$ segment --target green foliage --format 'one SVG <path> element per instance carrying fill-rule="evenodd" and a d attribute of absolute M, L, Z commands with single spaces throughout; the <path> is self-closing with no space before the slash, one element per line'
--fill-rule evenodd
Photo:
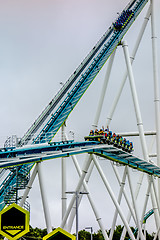
<path fill-rule="evenodd" d="M 119 240 L 122 232 L 123 231 L 123 227 L 120 226 L 122 225 L 118 225 L 118 227 L 117 225 L 113 235 L 113 239 L 115 240 Z"/>
<path fill-rule="evenodd" d="M 44 236 L 47 235 L 47 229 L 32 228 L 30 225 L 30 232 L 23 236 L 25 237 L 21 239 L 31 240 L 35 240 L 35 239 L 39 240 L 43 239 Z M 91 233 L 87 231 L 83 230 L 82 230 L 78 232 L 79 240 L 91 240 Z M 120 240 L 120 237 L 123 230 L 123 227 L 121 225 L 117 225 L 113 235 L 113 239 L 111 240 Z M 96 231 L 98 232 L 92 234 L 92 236 L 93 240 L 104 240 L 104 238 L 101 230 Z M 154 234 L 151 235 L 146 232 L 146 240 L 153 240 L 154 236 Z M 128 234 L 127 234 L 125 238 L 125 240 L 130 240 L 130 238 Z M 132 226 L 131 228 L 132 232 L 134 232 L 134 228 Z M 109 236 L 110 230 L 108 232 L 106 231 L 108 236 Z M 0 237 L 0 240 L 4 239 Z"/>
<path fill-rule="evenodd" d="M 101 230 L 98 230 L 98 232 L 93 234 L 93 240 L 104 240 L 104 238 Z"/>
<path fill-rule="evenodd" d="M 91 239 L 90 234 L 90 233 L 84 230 L 81 230 L 81 232 L 80 230 L 78 234 L 79 240 L 90 240 Z"/>
<path fill-rule="evenodd" d="M 36 227 L 37 228 L 32 228 L 30 225 L 30 231 L 25 235 L 24 236 L 25 239 L 28 240 L 42 239 L 46 234 L 47 236 L 47 229 L 40 229 Z"/>

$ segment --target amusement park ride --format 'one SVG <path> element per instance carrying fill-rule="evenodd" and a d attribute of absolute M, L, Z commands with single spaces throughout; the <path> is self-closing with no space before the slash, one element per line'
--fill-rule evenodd
<path fill-rule="evenodd" d="M 2 210 L 5 206 L 15 202 L 24 207 L 29 208 L 26 199 L 36 176 L 38 174 L 47 229 L 51 233 L 52 228 L 48 206 L 43 189 L 43 181 L 41 173 L 41 165 L 43 161 L 58 158 L 62 158 L 62 172 L 64 172 L 62 183 L 62 218 L 61 227 L 71 231 L 72 226 L 75 215 L 75 209 L 74 207 L 76 195 L 75 194 L 67 208 L 65 174 L 66 169 L 65 165 L 66 157 L 72 157 L 79 176 L 75 193 L 85 190 L 100 229 L 101 229 L 105 239 L 112 239 L 118 216 L 121 218 L 124 228 L 121 238 L 123 240 L 127 232 L 132 240 L 137 239 L 130 227 L 130 220 L 133 219 L 136 231 L 141 239 L 145 239 L 145 232 L 143 228 L 146 221 L 149 216 L 154 215 L 154 219 L 156 228 L 156 236 L 160 236 L 160 216 L 159 195 L 158 188 L 160 173 L 160 127 L 159 104 L 156 38 L 154 8 L 154 0 L 131 0 L 130 2 L 104 34 L 82 62 L 39 116 L 21 139 L 19 139 L 13 147 L 9 139 L 6 141 L 4 147 L 0 149 L 0 175 L 3 180 L 0 186 L 0 209 Z M 134 156 L 134 149 L 128 149 L 113 141 L 106 138 L 104 132 L 99 135 L 93 136 L 85 136 L 84 141 L 78 142 L 69 140 L 65 132 L 65 122 L 85 92 L 108 59 L 109 59 L 107 75 L 101 95 L 96 116 L 92 128 L 94 132 L 97 129 L 100 115 L 111 70 L 117 46 L 122 46 L 126 63 L 127 70 L 118 94 L 114 102 L 105 127 L 109 126 L 115 109 L 127 77 L 129 78 L 136 116 L 138 130 L 138 134 L 140 138 L 143 155 L 141 158 Z M 151 132 L 150 135 L 156 135 L 157 149 L 157 162 L 151 161 L 148 152 L 139 105 L 134 79 L 132 67 L 132 63 L 134 59 L 147 24 L 151 17 L 153 59 L 154 80 L 155 92 L 155 106 L 156 132 Z M 99 174 L 111 198 L 115 208 L 110 236 L 107 235 L 101 218 L 91 196 L 87 183 L 92 172 L 93 164 L 97 169 Z M 143 9 L 148 7 L 148 10 L 134 48 L 132 57 L 130 59 L 127 42 L 123 40 L 124 36 Z M 119 189 L 118 200 L 113 192 L 101 167 L 99 161 L 99 157 L 110 160 L 119 184 Z M 146 193 L 143 199 L 144 203 L 140 213 L 136 204 L 136 200 L 140 191 L 140 186 L 142 183 L 144 174 L 146 174 L 148 179 Z M 141 173 L 135 193 L 133 190 L 129 169 L 130 168 L 136 169 Z M 83 169 L 81 169 L 76 158 L 76 154 L 85 154 L 87 155 Z M 121 206 L 122 197 L 124 196 L 129 213 L 126 217 Z M 62 139 L 60 142 L 54 141 L 54 136 L 62 128 Z M 125 189 L 125 184 L 128 178 L 131 199 L 129 199 Z M 123 175 L 122 180 L 119 174 L 115 163 L 123 168 Z M 24 189 L 23 197 L 19 198 L 18 194 L 19 189 Z M 149 198 L 151 198 L 152 206 L 150 211 L 147 210 Z M 128 133 L 129 136 L 135 133 Z M 6 172 L 8 173 L 4 180 Z M 78 199 L 80 204 L 81 198 Z M 123 138 L 126 136 L 121 134 Z"/>

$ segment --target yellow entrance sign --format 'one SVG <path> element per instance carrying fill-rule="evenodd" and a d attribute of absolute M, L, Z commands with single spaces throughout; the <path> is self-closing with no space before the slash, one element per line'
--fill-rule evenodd
<path fill-rule="evenodd" d="M 59 227 L 59 228 L 56 229 L 50 233 L 43 237 L 43 240 L 76 240 L 76 237 L 75 236 L 71 234 Z"/>
<path fill-rule="evenodd" d="M 29 212 L 24 209 L 16 204 L 14 203 L 8 207 L 4 209 L 0 212 L 0 234 L 1 234 L 5 237 L 11 240 L 15 240 L 26 234 L 28 231 L 29 233 Z"/>

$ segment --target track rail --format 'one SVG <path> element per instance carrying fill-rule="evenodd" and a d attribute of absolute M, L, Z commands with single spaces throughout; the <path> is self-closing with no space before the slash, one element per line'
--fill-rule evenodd
<path fill-rule="evenodd" d="M 34 164 L 35 162 L 39 162 L 59 158 L 64 157 L 68 157 L 74 155 L 85 153 L 94 154 L 112 161 L 122 165 L 127 165 L 133 168 L 147 173 L 155 176 L 160 177 L 160 167 L 159 167 L 151 162 L 148 162 L 127 152 L 108 144 L 100 144 L 97 142 L 91 141 L 93 142 L 88 142 L 72 142 L 66 143 L 61 142 L 54 145 L 47 145 L 43 147 L 37 145 L 37 148 L 36 146 L 28 148 L 15 149 L 10 151 L 10 157 L 7 159 L 7 155 L 3 155 L 2 162 L 0 160 L 0 168 L 10 167 L 22 165 L 27 164 Z M 3 183 L 0 187 L 0 188 L 4 185 Z"/>

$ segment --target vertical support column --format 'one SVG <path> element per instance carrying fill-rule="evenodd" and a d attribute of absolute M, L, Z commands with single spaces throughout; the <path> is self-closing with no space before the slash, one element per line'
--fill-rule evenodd
<path fill-rule="evenodd" d="M 143 125 L 142 121 L 141 114 L 138 101 L 138 98 L 135 85 L 134 78 L 133 74 L 132 69 L 130 58 L 129 56 L 128 45 L 126 41 L 123 41 L 122 45 L 123 47 L 125 59 L 127 67 L 129 79 L 130 81 L 131 90 L 134 104 L 135 111 L 136 115 L 137 123 L 138 128 L 141 142 L 143 154 L 145 160 L 148 161 L 148 154 L 147 147 L 145 139 Z"/>
<path fill-rule="evenodd" d="M 75 195 L 76 193 L 76 240 L 78 240 L 78 229 L 79 225 L 78 218 L 79 220 L 78 211 L 78 201 L 79 193 L 76 191 Z"/>
<path fill-rule="evenodd" d="M 151 25 L 152 43 L 152 51 L 153 65 L 153 69 L 154 87 L 154 96 L 155 110 L 155 114 L 156 132 L 156 139 L 157 157 L 157 163 L 159 167 L 160 165 L 160 105 L 159 92 L 158 73 L 158 69 L 157 44 L 156 28 L 155 23 L 155 0 L 151 0 L 152 9 L 151 14 Z M 160 181 L 158 178 L 158 187 L 159 201 L 160 199 Z"/>
<path fill-rule="evenodd" d="M 16 167 L 16 205 L 18 202 L 18 167 Z"/>
<path fill-rule="evenodd" d="M 155 22 L 155 0 L 151 0 L 152 7 L 151 16 L 151 21 L 152 45 L 152 50 L 153 64 L 153 68 L 154 86 L 154 93 L 155 111 L 156 129 L 157 149 L 157 162 L 159 167 L 160 165 L 160 105 L 159 90 L 158 73 L 158 68 L 157 45 L 157 40 Z"/>
<path fill-rule="evenodd" d="M 132 69 L 132 68 L 129 56 L 128 46 L 126 41 L 124 41 L 123 44 L 124 54 L 126 62 L 128 72 L 130 83 L 132 94 L 133 99 L 134 103 L 135 111 L 137 120 L 137 124 L 139 132 L 142 148 L 144 158 L 147 162 L 149 160 L 148 158 L 147 147 L 145 139 L 143 125 L 141 117 L 140 108 L 139 109 L 138 99 L 136 91 Z M 159 221 L 157 214 L 157 211 L 155 211 L 156 223 L 158 227 Z M 154 200 L 153 198 L 153 194 L 151 194 L 152 201 L 152 205 L 155 206 Z"/>
<path fill-rule="evenodd" d="M 62 157 L 61 162 L 61 171 L 62 187 L 61 197 L 62 201 L 62 220 L 66 211 L 67 202 L 65 201 L 67 201 L 66 194 L 66 159 Z M 65 122 L 62 126 L 61 130 L 63 131 L 61 133 L 62 141 L 66 140 L 65 139 Z"/>
<path fill-rule="evenodd" d="M 155 224 L 156 224 L 157 230 L 157 232 L 160 225 L 159 211 L 158 210 L 156 201 L 154 193 L 152 187 L 151 190 L 151 196 L 152 204 L 154 211 Z M 159 240 L 160 238 L 160 232 L 159 234 Z"/>
<path fill-rule="evenodd" d="M 153 192 L 155 196 L 156 203 L 158 207 L 158 210 L 160 216 L 160 205 L 159 201 L 158 196 L 156 185 L 153 177 L 152 176 L 152 180 Z"/>
<path fill-rule="evenodd" d="M 46 196 L 44 184 L 42 174 L 41 163 L 39 163 L 37 164 L 38 168 L 38 176 L 40 188 L 42 201 L 44 213 L 46 223 L 47 231 L 49 234 L 52 230 L 51 221 L 49 210 Z"/>

